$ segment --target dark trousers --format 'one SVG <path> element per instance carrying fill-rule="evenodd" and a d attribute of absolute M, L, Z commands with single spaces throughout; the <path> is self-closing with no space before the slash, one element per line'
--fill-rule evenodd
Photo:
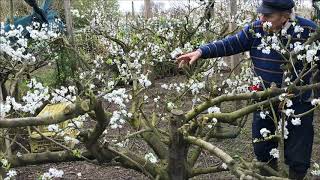
<path fill-rule="evenodd" d="M 301 117 L 301 125 L 296 126 L 291 123 L 291 116 L 287 121 L 287 128 L 289 132 L 288 139 L 285 139 L 285 160 L 290 169 L 298 173 L 305 173 L 310 166 L 310 161 L 311 157 L 314 134 L 313 125 L 313 113 L 308 114 L 308 115 Z M 273 120 L 267 117 L 263 120 L 260 116 L 260 111 L 254 113 L 253 121 L 252 126 L 252 135 L 253 139 L 257 138 L 260 139 L 264 139 L 260 133 L 261 128 L 267 128 L 273 135 L 275 132 L 275 128 Z M 273 158 L 270 154 L 271 149 L 278 147 L 278 143 L 274 141 L 262 141 L 264 142 L 253 143 L 254 152 L 258 160 L 262 162 L 267 162 Z M 313 107 L 310 102 L 293 101 L 294 106 L 289 108 L 295 109 L 295 115 L 300 114 L 309 110 Z M 276 112 L 279 117 L 280 111 L 277 111 L 277 107 L 275 107 Z M 269 111 L 271 116 L 273 114 Z"/>

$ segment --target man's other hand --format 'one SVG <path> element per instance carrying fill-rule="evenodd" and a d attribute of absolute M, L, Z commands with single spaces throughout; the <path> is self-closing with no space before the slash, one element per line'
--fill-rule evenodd
<path fill-rule="evenodd" d="M 179 68 L 184 67 L 182 66 L 188 63 L 191 65 L 192 64 L 199 59 L 201 55 L 201 51 L 200 50 L 196 50 L 196 51 L 191 52 L 180 56 L 178 57 L 176 63 L 180 64 L 179 65 Z"/>

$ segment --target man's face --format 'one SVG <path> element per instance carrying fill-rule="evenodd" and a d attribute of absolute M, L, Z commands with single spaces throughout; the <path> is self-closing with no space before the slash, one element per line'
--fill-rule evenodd
<path fill-rule="evenodd" d="M 270 22 L 272 23 L 272 27 L 270 29 L 271 32 L 275 32 L 281 30 L 281 29 L 285 23 L 288 19 L 289 17 L 285 15 L 286 14 L 279 12 L 275 12 L 277 13 L 265 14 L 260 14 L 260 19 L 262 22 L 262 23 L 266 22 Z"/>

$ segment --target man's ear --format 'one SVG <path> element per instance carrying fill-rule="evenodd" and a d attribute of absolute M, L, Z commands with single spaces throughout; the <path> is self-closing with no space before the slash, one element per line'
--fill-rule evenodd
<path fill-rule="evenodd" d="M 285 22 L 289 19 L 290 19 L 290 13 L 286 12 L 282 13 L 283 24 Z"/>

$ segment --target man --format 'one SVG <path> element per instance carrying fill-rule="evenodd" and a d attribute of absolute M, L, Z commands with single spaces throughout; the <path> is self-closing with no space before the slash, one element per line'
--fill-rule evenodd
<path fill-rule="evenodd" d="M 263 52 L 261 48 L 262 43 L 261 38 L 274 34 L 278 34 L 283 44 L 286 44 L 289 37 L 281 34 L 291 35 L 291 43 L 299 42 L 304 43 L 309 36 L 318 27 L 311 21 L 294 15 L 292 10 L 295 5 L 293 0 L 263 0 L 261 4 L 256 11 L 261 14 L 260 19 L 254 22 L 235 35 L 226 38 L 222 40 L 210 43 L 202 46 L 196 51 L 182 55 L 176 59 L 180 67 L 186 64 L 192 64 L 200 58 L 210 58 L 228 56 L 247 51 L 249 51 L 253 64 L 253 68 L 257 76 L 261 77 L 266 87 L 269 88 L 271 83 L 281 87 L 284 73 L 280 66 L 286 62 L 280 52 L 273 49 Z M 289 167 L 289 178 L 294 179 L 303 179 L 310 165 L 311 156 L 314 132 L 313 131 L 313 113 L 311 113 L 301 118 L 301 126 L 293 125 L 289 119 L 287 127 L 289 132 L 288 137 L 285 141 L 285 155 L 286 163 Z M 276 160 L 270 155 L 270 151 L 277 147 L 277 142 L 267 141 L 253 143 L 255 154 L 258 160 L 264 162 L 269 162 L 270 166 L 276 168 Z M 263 139 L 260 130 L 265 128 L 274 134 L 276 129 L 273 120 L 268 117 L 262 119 L 260 112 L 256 112 L 253 119 L 252 134 L 253 139 Z M 295 110 L 295 114 L 300 114 L 312 108 L 311 103 L 306 100 L 310 98 L 310 91 L 299 95 L 293 99 L 294 106 L 291 108 Z M 300 60 L 295 66 L 299 72 L 302 68 L 302 64 Z M 271 22 L 272 25 L 267 31 L 264 26 L 267 22 Z M 311 75 L 309 74 L 304 78 L 305 82 L 309 82 Z M 282 112 L 277 111 L 279 117 Z"/>

